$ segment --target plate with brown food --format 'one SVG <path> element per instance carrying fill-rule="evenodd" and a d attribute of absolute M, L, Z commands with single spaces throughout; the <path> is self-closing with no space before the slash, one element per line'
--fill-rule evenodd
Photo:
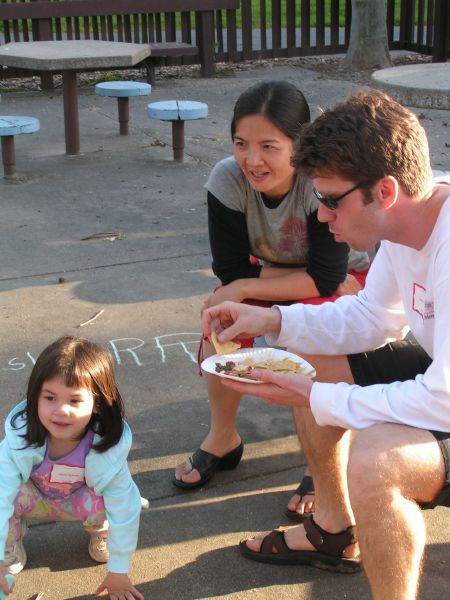
<path fill-rule="evenodd" d="M 202 369 L 206 372 L 222 377 L 250 383 L 262 383 L 259 381 L 248 377 L 253 369 L 265 369 L 280 372 L 286 372 L 302 374 L 312 378 L 316 375 L 315 369 L 306 361 L 301 357 L 295 354 L 280 349 L 267 347 L 269 348 L 250 348 L 239 350 L 226 354 L 217 354 L 207 358 L 201 364 Z"/>

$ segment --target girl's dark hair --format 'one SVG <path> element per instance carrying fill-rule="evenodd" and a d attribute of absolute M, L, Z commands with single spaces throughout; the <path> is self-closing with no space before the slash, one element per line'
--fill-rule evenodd
<path fill-rule="evenodd" d="M 310 110 L 307 102 L 302 92 L 294 85 L 286 81 L 263 81 L 252 86 L 241 94 L 235 104 L 231 126 L 231 136 L 234 141 L 237 123 L 242 117 L 253 115 L 262 115 L 292 140 L 296 140 L 303 124 L 310 122 Z"/>
<path fill-rule="evenodd" d="M 94 398 L 93 414 L 85 430 L 80 437 L 81 440 L 89 428 L 103 437 L 93 448 L 99 452 L 104 452 L 119 442 L 123 432 L 124 405 L 116 384 L 111 356 L 109 352 L 90 341 L 65 335 L 47 347 L 39 356 L 33 368 L 29 379 L 27 393 L 27 404 L 24 410 L 14 416 L 13 425 L 19 416 L 25 416 L 27 423 L 27 432 L 23 436 L 26 442 L 26 446 L 42 446 L 49 434 L 38 418 L 38 399 L 44 382 L 58 376 L 62 377 L 68 387 L 82 387 L 90 390 Z"/>

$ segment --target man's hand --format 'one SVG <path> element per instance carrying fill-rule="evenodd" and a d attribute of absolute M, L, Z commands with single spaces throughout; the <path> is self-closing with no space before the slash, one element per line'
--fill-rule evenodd
<path fill-rule="evenodd" d="M 270 333 L 277 335 L 279 334 L 281 325 L 281 314 L 277 308 L 265 308 L 236 303 L 227 301 L 207 309 L 202 312 L 202 329 L 205 337 L 209 337 L 213 330 L 218 334 L 218 339 L 221 343 L 237 338 L 251 338 Z"/>
<path fill-rule="evenodd" d="M 95 594 L 98 596 L 106 590 L 109 594 L 110 600 L 144 600 L 144 596 L 133 586 L 127 574 L 107 572 L 108 573 L 101 585 L 96 589 Z"/>
<path fill-rule="evenodd" d="M 263 383 L 257 384 L 241 382 L 224 378 L 221 380 L 224 385 L 238 392 L 242 395 L 249 395 L 258 397 L 270 404 L 284 406 L 300 407 L 309 408 L 310 404 L 310 394 L 313 383 L 311 379 L 302 374 L 284 373 L 276 372 L 263 369 L 252 369 L 250 377 Z"/>

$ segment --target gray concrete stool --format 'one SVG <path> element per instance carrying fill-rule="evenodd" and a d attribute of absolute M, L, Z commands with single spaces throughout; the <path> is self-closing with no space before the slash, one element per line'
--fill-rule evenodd
<path fill-rule="evenodd" d="M 172 122 L 172 136 L 173 156 L 174 160 L 182 162 L 184 158 L 184 122 L 188 120 L 202 119 L 208 117 L 208 104 L 194 101 L 183 101 L 169 100 L 148 104 L 147 111 L 149 118 Z"/>
<path fill-rule="evenodd" d="M 117 97 L 118 103 L 118 113 L 121 135 L 128 135 L 129 131 L 129 96 L 142 96 L 151 94 L 151 85 L 147 83 L 132 81 L 109 81 L 95 84 L 95 93 L 102 96 Z"/>
<path fill-rule="evenodd" d="M 2 158 L 5 178 L 11 178 L 15 176 L 15 146 L 14 135 L 34 133 L 40 129 L 40 123 L 37 118 L 24 116 L 0 116 L 0 130 L 2 153 Z"/>

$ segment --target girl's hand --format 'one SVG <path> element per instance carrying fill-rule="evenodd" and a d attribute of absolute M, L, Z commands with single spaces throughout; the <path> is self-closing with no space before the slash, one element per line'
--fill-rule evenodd
<path fill-rule="evenodd" d="M 3 561 L 0 561 L 0 591 L 1 589 L 6 597 L 10 594 L 10 589 L 7 582 L 5 578 L 5 576 L 8 572 L 4 566 Z"/>
<path fill-rule="evenodd" d="M 351 274 L 347 274 L 345 279 L 339 286 L 337 290 L 336 294 L 340 296 L 345 295 L 354 295 L 358 293 L 362 288 L 358 280 Z"/>
<path fill-rule="evenodd" d="M 96 589 L 95 593 L 98 597 L 103 591 L 107 591 L 111 600 L 144 600 L 144 596 L 133 586 L 127 574 L 109 572 L 100 586 Z"/>
<path fill-rule="evenodd" d="M 206 309 L 221 303 L 228 300 L 240 303 L 245 299 L 243 291 L 243 287 L 241 283 L 242 280 L 236 280 L 224 286 L 220 287 L 215 291 L 204 301 L 202 311 Z"/>

